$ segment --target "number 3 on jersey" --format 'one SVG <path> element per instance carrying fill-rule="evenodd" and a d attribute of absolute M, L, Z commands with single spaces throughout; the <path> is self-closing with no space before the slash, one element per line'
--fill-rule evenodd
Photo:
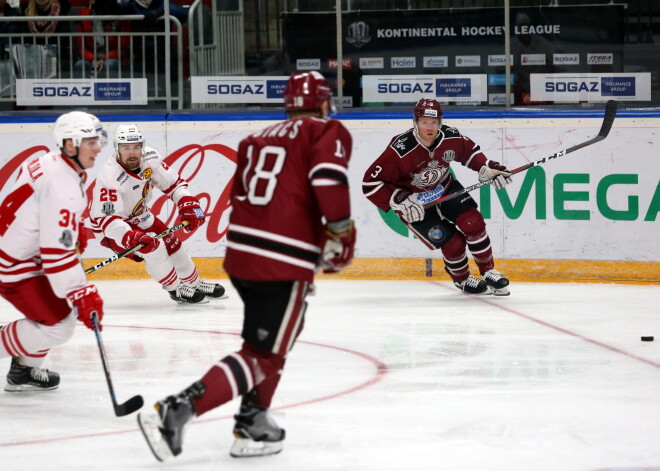
<path fill-rule="evenodd" d="M 243 189 L 247 191 L 247 198 L 250 203 L 259 206 L 265 206 L 269 204 L 272 199 L 278 183 L 278 176 L 283 168 L 286 157 L 286 149 L 278 146 L 266 146 L 260 149 L 255 161 L 253 156 L 254 150 L 254 146 L 250 145 L 247 150 L 246 155 L 248 161 L 242 176 Z M 252 174 L 250 175 L 253 166 Z"/>

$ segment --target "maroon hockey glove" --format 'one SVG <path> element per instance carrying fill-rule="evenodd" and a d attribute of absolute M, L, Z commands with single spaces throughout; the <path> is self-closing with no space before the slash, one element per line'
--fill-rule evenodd
<path fill-rule="evenodd" d="M 157 249 L 159 245 L 159 240 L 139 230 L 130 230 L 122 237 L 122 244 L 126 249 L 131 248 L 139 244 L 144 244 L 145 246 L 137 250 L 138 253 L 147 254 L 152 252 Z"/>
<path fill-rule="evenodd" d="M 351 219 L 344 220 L 330 223 L 327 224 L 321 246 L 322 247 L 321 266 L 324 273 L 334 273 L 339 271 L 351 263 L 354 255 L 354 249 L 356 241 L 356 230 Z"/>
<path fill-rule="evenodd" d="M 492 183 L 495 189 L 500 189 L 512 182 L 511 174 L 506 167 L 496 161 L 488 160 L 486 165 L 482 166 L 479 170 L 478 175 L 479 180 L 483 182 L 492 179 Z"/>
<path fill-rule="evenodd" d="M 89 285 L 85 287 L 71 292 L 67 295 L 67 299 L 77 312 L 77 318 L 84 323 L 86 327 L 93 330 L 93 327 L 91 317 L 92 313 L 96 312 L 98 321 L 99 330 L 102 330 L 101 321 L 103 317 L 103 301 L 98 293 L 95 285 Z"/>
<path fill-rule="evenodd" d="M 179 214 L 181 221 L 188 221 L 189 225 L 183 229 L 186 232 L 193 232 L 205 223 L 205 215 L 200 206 L 199 200 L 191 196 L 184 196 L 179 200 L 178 205 Z"/>

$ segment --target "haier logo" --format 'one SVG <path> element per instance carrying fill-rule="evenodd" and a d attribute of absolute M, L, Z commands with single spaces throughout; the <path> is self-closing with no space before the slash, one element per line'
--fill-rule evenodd
<path fill-rule="evenodd" d="M 488 55 L 488 66 L 505 66 L 506 64 L 506 56 L 504 55 Z M 514 56 L 510 54 L 510 64 L 513 65 L 514 63 Z"/>
<path fill-rule="evenodd" d="M 448 56 L 423 56 L 423 68 L 433 68 L 448 67 Z"/>
<path fill-rule="evenodd" d="M 384 59 L 381 57 L 374 58 L 359 58 L 359 67 L 362 69 L 380 69 L 384 68 Z"/>
<path fill-rule="evenodd" d="M 455 63 L 456 67 L 473 67 L 480 66 L 480 56 L 456 56 L 456 61 Z"/>
<path fill-rule="evenodd" d="M 391 57 L 391 68 L 412 68 L 416 67 L 416 57 Z"/>
<path fill-rule="evenodd" d="M 264 95 L 264 85 L 259 83 L 252 84 L 248 83 L 241 84 L 241 83 L 214 84 L 212 83 L 207 85 L 207 93 L 210 95 Z"/>
<path fill-rule="evenodd" d="M 526 66 L 529 65 L 546 65 L 546 54 L 521 54 L 521 64 Z"/>
<path fill-rule="evenodd" d="M 579 54 L 553 54 L 553 65 L 579 65 L 580 61 L 579 58 Z"/>
<path fill-rule="evenodd" d="M 320 70 L 321 66 L 321 58 L 315 59 L 297 59 L 296 64 L 297 70 Z"/>
<path fill-rule="evenodd" d="M 36 86 L 32 88 L 32 97 L 92 97 L 91 93 L 92 87 L 86 86 L 82 86 L 78 87 L 74 86 Z"/>
<path fill-rule="evenodd" d="M 613 64 L 613 53 L 601 53 L 599 54 L 591 53 L 587 55 L 587 63 L 595 65 L 604 64 L 609 64 L 609 65 Z"/>

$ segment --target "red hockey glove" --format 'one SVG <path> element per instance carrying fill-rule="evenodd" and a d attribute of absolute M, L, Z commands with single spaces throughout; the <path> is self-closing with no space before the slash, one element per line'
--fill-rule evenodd
<path fill-rule="evenodd" d="M 392 195 L 390 199 L 390 205 L 393 210 L 399 214 L 401 218 L 410 223 L 420 221 L 424 219 L 425 213 L 424 207 L 417 198 L 417 193 L 411 193 L 407 190 L 403 189 L 397 189 Z"/>
<path fill-rule="evenodd" d="M 321 246 L 322 247 L 321 264 L 324 273 L 334 273 L 339 271 L 351 263 L 354 255 L 354 249 L 356 241 L 356 231 L 352 219 L 345 219 L 345 220 L 333 222 L 327 224 Z"/>
<path fill-rule="evenodd" d="M 492 183 L 495 189 L 500 189 L 512 182 L 511 174 L 505 166 L 495 161 L 489 160 L 486 165 L 482 166 L 479 170 L 478 175 L 479 180 L 483 182 L 488 180 L 493 179 Z"/>
<path fill-rule="evenodd" d="M 191 196 L 184 196 L 179 200 L 178 205 L 179 214 L 181 221 L 188 221 L 189 225 L 183 229 L 186 232 L 193 232 L 205 223 L 205 215 L 200 206 L 199 200 Z"/>
<path fill-rule="evenodd" d="M 84 323 L 86 327 L 93 330 L 91 315 L 96 311 L 99 330 L 102 330 L 101 321 L 103 317 L 103 301 L 98 293 L 95 285 L 89 285 L 85 287 L 71 292 L 67 294 L 67 299 L 77 312 L 77 316 L 80 321 Z"/>
<path fill-rule="evenodd" d="M 137 250 L 138 253 L 147 254 L 152 252 L 158 248 L 160 242 L 155 238 L 139 230 L 130 230 L 122 237 L 122 246 L 126 249 L 131 248 L 139 244 L 145 244 L 142 248 Z"/>
<path fill-rule="evenodd" d="M 88 240 L 86 228 L 81 220 L 78 227 L 79 232 L 78 233 L 78 238 L 76 246 L 78 253 L 82 255 L 86 249 L 88 244 Z"/>

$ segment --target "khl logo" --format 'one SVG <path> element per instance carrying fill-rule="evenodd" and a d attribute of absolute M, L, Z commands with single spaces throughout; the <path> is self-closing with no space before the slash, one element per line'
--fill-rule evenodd
<path fill-rule="evenodd" d="M 348 26 L 347 31 L 346 41 L 351 44 L 358 48 L 363 46 L 371 41 L 371 37 L 369 35 L 369 27 L 364 21 L 358 21 L 353 23 Z"/>

